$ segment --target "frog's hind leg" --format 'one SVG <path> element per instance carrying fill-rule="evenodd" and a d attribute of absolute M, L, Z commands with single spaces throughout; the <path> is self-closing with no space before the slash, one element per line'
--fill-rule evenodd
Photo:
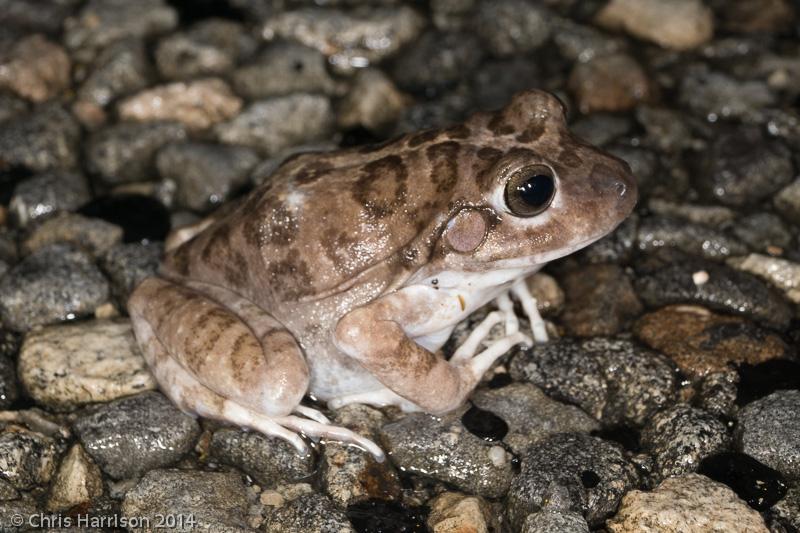
<path fill-rule="evenodd" d="M 306 446 L 298 431 L 312 437 L 325 437 L 357 444 L 380 458 L 384 455 L 375 444 L 347 429 L 331 426 L 321 413 L 299 404 L 309 384 L 309 372 L 301 349 L 291 334 L 272 316 L 246 300 L 222 288 L 201 284 L 181 286 L 160 278 L 148 278 L 135 290 L 128 304 L 136 335 L 149 365 L 164 392 L 183 410 L 205 417 L 229 422 L 287 440 L 299 450 L 306 451 Z"/>

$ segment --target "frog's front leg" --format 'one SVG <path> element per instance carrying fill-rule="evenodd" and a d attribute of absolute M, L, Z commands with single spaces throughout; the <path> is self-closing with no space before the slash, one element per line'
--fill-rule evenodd
<path fill-rule="evenodd" d="M 426 289 L 408 288 L 380 298 L 373 302 L 352 311 L 340 320 L 335 331 L 335 343 L 340 350 L 358 361 L 394 393 L 430 413 L 445 413 L 461 405 L 496 359 L 517 344 L 530 341 L 525 335 L 517 331 L 497 340 L 481 352 L 450 361 L 424 348 L 412 339 L 431 321 L 430 317 L 448 313 L 446 307 L 459 300 Z"/>
<path fill-rule="evenodd" d="M 268 313 L 248 301 L 220 287 L 196 283 L 182 286 L 160 278 L 148 278 L 134 291 L 128 304 L 135 332 L 149 366 L 165 394 L 186 412 L 228 422 L 287 440 L 301 452 L 308 450 L 298 432 L 313 437 L 324 437 L 356 444 L 366 449 L 379 459 L 384 455 L 377 445 L 347 429 L 333 426 L 318 412 L 299 404 L 309 384 L 309 372 L 301 349 L 290 332 Z"/>

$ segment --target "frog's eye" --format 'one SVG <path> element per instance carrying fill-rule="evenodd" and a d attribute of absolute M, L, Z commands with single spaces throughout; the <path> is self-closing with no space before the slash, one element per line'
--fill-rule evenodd
<path fill-rule="evenodd" d="M 555 190 L 555 179 L 553 171 L 547 166 L 538 165 L 530 167 L 523 168 L 512 175 L 506 184 L 504 196 L 506 204 L 511 213 L 520 217 L 529 217 L 539 214 L 549 206 L 554 196 Z"/>

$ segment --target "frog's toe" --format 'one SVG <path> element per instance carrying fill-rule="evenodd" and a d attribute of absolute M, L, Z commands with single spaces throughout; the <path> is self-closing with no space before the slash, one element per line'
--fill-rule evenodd
<path fill-rule="evenodd" d="M 326 424 L 322 424 L 312 420 L 291 416 L 276 418 L 275 421 L 285 427 L 304 434 L 310 437 L 319 437 L 355 445 L 370 453 L 377 461 L 381 462 L 385 459 L 385 455 L 382 449 L 372 441 L 347 428 Z"/>
<path fill-rule="evenodd" d="M 369 405 L 375 407 L 380 407 L 396 406 L 405 412 L 416 412 L 421 410 L 417 405 L 409 401 L 387 388 L 378 390 L 345 395 L 327 401 L 328 406 L 332 409 L 338 409 L 347 405 L 356 403 Z"/>
<path fill-rule="evenodd" d="M 317 410 L 303 405 L 298 405 L 293 412 L 322 424 L 331 424 L 331 422 L 324 414 Z"/>
<path fill-rule="evenodd" d="M 546 329 L 545 323 L 538 310 L 537 300 L 531 294 L 525 279 L 521 279 L 514 284 L 511 290 L 520 302 L 529 320 L 534 340 L 538 343 L 546 343 L 549 339 Z"/>

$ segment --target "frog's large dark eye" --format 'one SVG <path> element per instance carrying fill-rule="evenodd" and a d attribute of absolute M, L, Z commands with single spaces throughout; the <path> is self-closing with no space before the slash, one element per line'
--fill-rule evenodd
<path fill-rule="evenodd" d="M 529 217 L 539 214 L 549 206 L 554 196 L 555 190 L 555 180 L 553 172 L 550 168 L 542 165 L 525 168 L 517 172 L 508 180 L 505 190 L 505 201 L 508 208 L 514 215 L 522 217 Z"/>

